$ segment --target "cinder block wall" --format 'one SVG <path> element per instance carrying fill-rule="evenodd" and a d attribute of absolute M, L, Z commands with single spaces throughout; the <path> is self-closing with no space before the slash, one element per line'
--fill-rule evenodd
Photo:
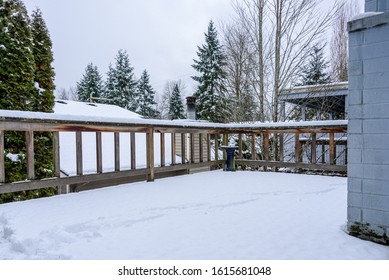
<path fill-rule="evenodd" d="M 377 242 L 389 245 L 389 113 L 389 0 L 366 0 L 366 12 L 383 12 L 358 19 L 349 23 L 349 110 L 348 145 L 349 149 L 348 168 L 348 227 L 350 234 Z"/>

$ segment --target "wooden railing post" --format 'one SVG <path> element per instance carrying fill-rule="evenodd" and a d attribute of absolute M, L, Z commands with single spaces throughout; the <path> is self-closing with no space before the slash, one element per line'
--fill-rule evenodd
<path fill-rule="evenodd" d="M 161 131 L 160 136 L 160 159 L 161 167 L 165 166 L 165 133 L 162 133 Z"/>
<path fill-rule="evenodd" d="M 0 183 L 4 183 L 5 181 L 5 170 L 4 145 L 4 131 L 2 130 L 0 130 Z"/>
<path fill-rule="evenodd" d="M 114 145 L 115 163 L 115 171 L 118 172 L 120 171 L 120 136 L 119 132 L 114 132 Z"/>
<path fill-rule="evenodd" d="M 203 158 L 204 154 L 203 145 L 203 134 L 201 133 L 197 134 L 199 135 L 199 161 L 200 163 L 204 162 Z"/>
<path fill-rule="evenodd" d="M 252 149 L 251 150 L 252 155 L 251 158 L 252 160 L 256 160 L 257 156 L 256 158 L 256 139 L 255 135 L 257 134 L 253 133 L 251 135 L 252 138 L 251 141 L 252 148 L 251 146 Z"/>
<path fill-rule="evenodd" d="M 154 181 L 155 177 L 154 170 L 154 130 L 153 128 L 149 128 L 147 134 L 146 133 L 147 147 L 147 168 L 149 169 L 149 173 L 147 179 L 148 182 Z"/>
<path fill-rule="evenodd" d="M 54 176 L 59 178 L 60 176 L 60 147 L 59 136 L 59 132 L 53 132 L 53 154 L 54 172 Z"/>
<path fill-rule="evenodd" d="M 242 146 L 243 148 L 242 143 L 242 133 L 239 133 L 238 140 L 238 149 L 239 159 L 243 159 L 243 150 Z"/>
<path fill-rule="evenodd" d="M 209 133 L 207 133 L 207 141 L 206 139 L 207 143 L 207 161 L 210 162 L 211 160 L 211 138 Z"/>
<path fill-rule="evenodd" d="M 268 133 L 264 133 L 263 136 L 263 143 L 264 141 L 263 148 L 264 160 L 267 161 L 269 161 L 270 149 L 270 142 L 269 135 Z M 267 171 L 267 166 L 265 166 L 263 167 L 264 171 Z"/>
<path fill-rule="evenodd" d="M 27 159 L 27 176 L 28 180 L 34 180 L 35 178 L 34 158 L 34 135 L 33 131 L 26 131 L 26 139 Z"/>
<path fill-rule="evenodd" d="M 296 163 L 300 163 L 301 161 L 301 155 L 302 155 L 300 139 L 299 138 L 300 134 L 298 132 L 296 133 L 295 134 L 295 161 Z"/>
<path fill-rule="evenodd" d="M 317 135 L 316 133 L 312 133 L 311 146 L 311 163 L 316 164 L 317 160 Z"/>
<path fill-rule="evenodd" d="M 84 175 L 83 174 L 83 163 L 82 144 L 82 132 L 78 131 L 76 133 L 76 172 L 78 176 Z"/>
<path fill-rule="evenodd" d="M 280 147 L 279 145 L 280 149 L 279 147 L 280 151 L 280 159 L 279 157 L 280 162 L 283 162 L 284 160 L 284 138 L 285 138 L 283 133 L 280 133 L 279 137 L 280 141 Z"/>
<path fill-rule="evenodd" d="M 130 135 L 130 145 L 131 163 L 131 170 L 135 170 L 136 168 L 136 137 L 135 132 L 131 132 Z"/>
<path fill-rule="evenodd" d="M 195 144 L 194 133 L 190 133 L 190 161 L 191 163 L 195 163 Z"/>
<path fill-rule="evenodd" d="M 215 137 L 215 159 L 216 161 L 219 160 L 219 152 L 218 154 L 219 148 L 219 144 L 218 142 L 219 136 L 216 132 Z"/>
<path fill-rule="evenodd" d="M 102 133 L 100 132 L 96 132 L 96 159 L 97 173 L 101 174 L 102 172 L 103 174 L 103 168 L 102 161 L 103 163 L 102 154 Z"/>
<path fill-rule="evenodd" d="M 181 133 L 181 158 L 182 156 L 181 160 L 181 163 L 184 164 L 186 163 L 186 135 L 185 133 Z"/>
<path fill-rule="evenodd" d="M 176 133 L 171 133 L 171 159 L 172 165 L 175 165 L 176 163 Z"/>

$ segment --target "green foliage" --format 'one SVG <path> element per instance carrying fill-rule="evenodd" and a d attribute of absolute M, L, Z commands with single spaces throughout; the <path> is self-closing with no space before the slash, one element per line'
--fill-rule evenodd
<path fill-rule="evenodd" d="M 150 84 L 150 79 L 149 75 L 146 70 L 144 70 L 141 77 L 139 81 L 138 80 L 137 93 L 135 98 L 137 106 L 137 108 L 136 112 L 146 118 L 155 118 L 158 114 L 158 113 L 155 108 L 156 103 L 155 100 L 155 92 L 151 85 Z"/>
<path fill-rule="evenodd" d="M 315 45 L 312 49 L 310 54 L 310 58 L 308 62 L 302 70 L 300 86 L 309 85 L 326 84 L 331 82 L 330 76 L 326 71 L 327 67 L 328 69 L 329 62 L 325 60 L 324 55 L 324 46 Z"/>
<path fill-rule="evenodd" d="M 217 32 L 212 21 L 209 24 L 207 33 L 205 35 L 205 44 L 197 49 L 198 60 L 194 60 L 194 64 L 191 66 L 201 75 L 192 77 L 196 81 L 199 83 L 197 90 L 195 94 L 196 100 L 196 107 L 198 118 L 204 120 L 215 122 L 224 122 L 228 119 L 229 113 L 227 109 L 227 99 L 225 96 L 225 89 L 223 84 L 226 74 L 223 68 L 225 64 L 226 57 L 217 36 L 218 36 Z"/>
<path fill-rule="evenodd" d="M 106 103 L 116 105 L 129 110 L 136 112 L 138 108 L 137 109 L 136 95 L 137 87 L 137 83 L 134 77 L 133 67 L 131 67 L 129 58 L 127 52 L 120 49 L 115 59 L 115 67 L 109 66 L 109 70 L 107 74 L 106 89 L 104 96 Z"/>
<path fill-rule="evenodd" d="M 176 83 L 173 88 L 173 89 L 169 104 L 169 117 L 171 120 L 178 119 L 184 119 L 185 117 L 184 112 L 184 108 L 181 95 L 181 92 L 178 84 Z"/>
<path fill-rule="evenodd" d="M 85 102 L 91 102 L 98 101 L 104 93 L 104 86 L 102 77 L 99 71 L 97 66 L 95 66 L 91 63 L 86 66 L 85 73 L 82 78 L 77 84 L 76 93 L 78 97 L 78 100 Z"/>

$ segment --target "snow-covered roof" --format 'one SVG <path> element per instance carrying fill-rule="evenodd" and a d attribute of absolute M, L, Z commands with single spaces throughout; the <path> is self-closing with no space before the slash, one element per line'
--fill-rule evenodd
<path fill-rule="evenodd" d="M 104 118 L 108 117 L 115 118 L 132 118 L 139 119 L 143 117 L 138 114 L 115 105 L 102 104 L 96 103 L 83 102 L 64 100 L 56 100 L 54 108 L 54 112 L 61 115 L 82 116 L 88 116 Z"/>

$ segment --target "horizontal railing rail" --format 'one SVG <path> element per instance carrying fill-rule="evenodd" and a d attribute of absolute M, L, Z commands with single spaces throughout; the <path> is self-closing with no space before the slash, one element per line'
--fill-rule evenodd
<path fill-rule="evenodd" d="M 329 121 L 238 124 L 217 124 L 205 122 L 106 118 L 102 120 L 94 117 L 79 117 L 46 113 L 25 112 L 0 110 L 0 156 L 0 175 L 0 194 L 51 187 L 70 186 L 70 192 L 98 186 L 100 181 L 110 185 L 137 180 L 147 180 L 152 181 L 156 178 L 188 173 L 192 169 L 210 168 L 223 165 L 226 155 L 219 147 L 233 141 L 238 146 L 236 164 L 245 166 L 280 168 L 313 169 L 340 172 L 346 172 L 346 162 L 339 163 L 339 155 L 347 151 L 347 121 Z M 27 170 L 24 181 L 19 182 L 6 182 L 5 170 L 6 135 L 7 131 L 21 131 L 25 133 L 25 151 Z M 34 134 L 40 132 L 50 132 L 53 140 L 53 160 L 54 168 L 52 177 L 38 180 L 35 179 Z M 61 157 L 74 154 L 74 167 L 64 171 L 64 166 L 70 163 Z M 112 166 L 107 168 L 107 149 L 112 149 Z M 344 146 L 341 152 L 336 152 L 339 145 Z M 323 160 L 319 163 L 317 159 L 318 152 Z"/>

